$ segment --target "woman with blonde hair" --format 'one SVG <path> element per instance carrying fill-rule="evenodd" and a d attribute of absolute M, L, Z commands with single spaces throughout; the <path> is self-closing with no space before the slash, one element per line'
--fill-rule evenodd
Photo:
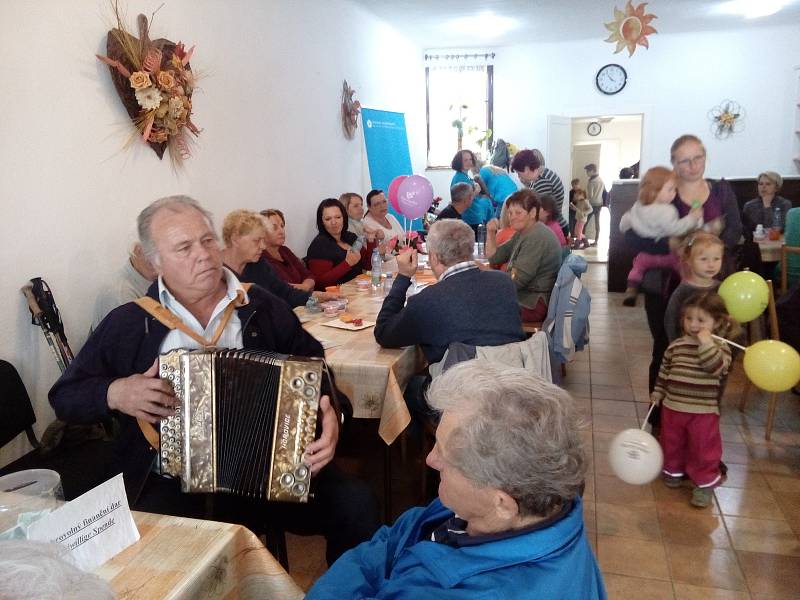
<path fill-rule="evenodd" d="M 290 286 L 277 276 L 266 262 L 261 259 L 262 253 L 266 247 L 266 225 L 260 214 L 247 210 L 236 210 L 227 215 L 223 223 L 223 262 L 241 281 L 257 284 L 283 300 L 292 307 L 305 305 L 311 293 Z"/>

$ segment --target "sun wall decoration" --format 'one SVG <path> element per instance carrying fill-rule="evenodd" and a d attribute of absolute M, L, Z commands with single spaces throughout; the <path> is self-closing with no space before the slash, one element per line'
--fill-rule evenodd
<path fill-rule="evenodd" d="M 650 22 L 658 16 L 645 13 L 646 2 L 638 5 L 634 8 L 630 0 L 628 0 L 624 11 L 614 8 L 614 20 L 605 24 L 606 29 L 611 33 L 605 41 L 611 43 L 616 43 L 615 54 L 620 52 L 623 48 L 627 48 L 630 57 L 635 52 L 637 45 L 649 48 L 648 35 L 657 33 L 656 29 L 651 26 Z"/>

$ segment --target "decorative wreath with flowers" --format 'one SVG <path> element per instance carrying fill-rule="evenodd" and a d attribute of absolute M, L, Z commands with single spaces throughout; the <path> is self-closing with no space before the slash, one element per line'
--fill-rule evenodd
<path fill-rule="evenodd" d="M 137 22 L 139 33 L 138 39 L 126 30 L 117 5 L 114 5 L 117 28 L 109 30 L 107 37 L 107 56 L 96 55 L 98 59 L 109 66 L 114 85 L 131 119 L 136 130 L 130 141 L 139 137 L 152 148 L 161 160 L 165 150 L 169 148 L 171 161 L 177 166 L 191 156 L 189 132 L 196 136 L 201 132 L 191 121 L 192 109 L 192 96 L 195 80 L 189 62 L 195 47 L 187 51 L 182 42 L 174 43 L 165 39 L 150 40 L 148 22 L 144 14 L 138 15 Z"/>

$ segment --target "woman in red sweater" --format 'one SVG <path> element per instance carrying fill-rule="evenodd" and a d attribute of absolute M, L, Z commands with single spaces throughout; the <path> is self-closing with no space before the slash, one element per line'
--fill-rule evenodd
<path fill-rule="evenodd" d="M 308 249 L 306 260 L 315 281 L 316 289 L 323 290 L 328 286 L 337 285 L 351 280 L 361 273 L 363 268 L 369 268 L 372 250 L 376 245 L 373 232 L 365 242 L 360 242 L 360 247 L 353 247 L 358 238 L 354 233 L 349 231 L 347 214 L 343 205 L 337 199 L 329 198 L 321 202 L 317 210 L 316 220 L 319 233 L 312 241 Z"/>
<path fill-rule="evenodd" d="M 268 263 L 279 277 L 294 288 L 309 292 L 313 291 L 315 287 L 314 275 L 307 269 L 305 265 L 285 244 L 286 239 L 285 226 L 285 218 L 281 210 L 275 209 L 267 209 L 260 212 L 267 220 L 266 237 L 266 248 L 262 256 L 264 260 Z"/>

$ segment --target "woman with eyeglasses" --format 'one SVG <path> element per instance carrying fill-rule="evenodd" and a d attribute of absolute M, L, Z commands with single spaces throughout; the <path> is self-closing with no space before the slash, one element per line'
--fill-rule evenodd
<path fill-rule="evenodd" d="M 702 208 L 704 221 L 711 230 L 720 237 L 725 246 L 723 277 L 735 270 L 735 250 L 742 233 L 742 222 L 735 194 L 730 184 L 724 179 L 714 181 L 705 179 L 706 150 L 701 140 L 696 135 L 686 134 L 676 139 L 671 146 L 671 162 L 677 178 L 677 189 L 673 204 L 677 209 L 680 217 L 685 217 L 694 206 Z M 664 325 L 664 316 L 670 295 L 679 282 L 667 270 L 653 270 L 646 274 L 642 284 L 645 297 L 645 308 L 653 341 L 652 357 L 649 370 L 649 388 L 652 393 L 668 340 Z M 667 238 L 656 241 L 641 237 L 629 229 L 625 234 L 626 244 L 636 252 L 646 252 L 654 254 L 667 254 L 670 250 Z M 654 426 L 659 426 L 651 417 Z"/>

